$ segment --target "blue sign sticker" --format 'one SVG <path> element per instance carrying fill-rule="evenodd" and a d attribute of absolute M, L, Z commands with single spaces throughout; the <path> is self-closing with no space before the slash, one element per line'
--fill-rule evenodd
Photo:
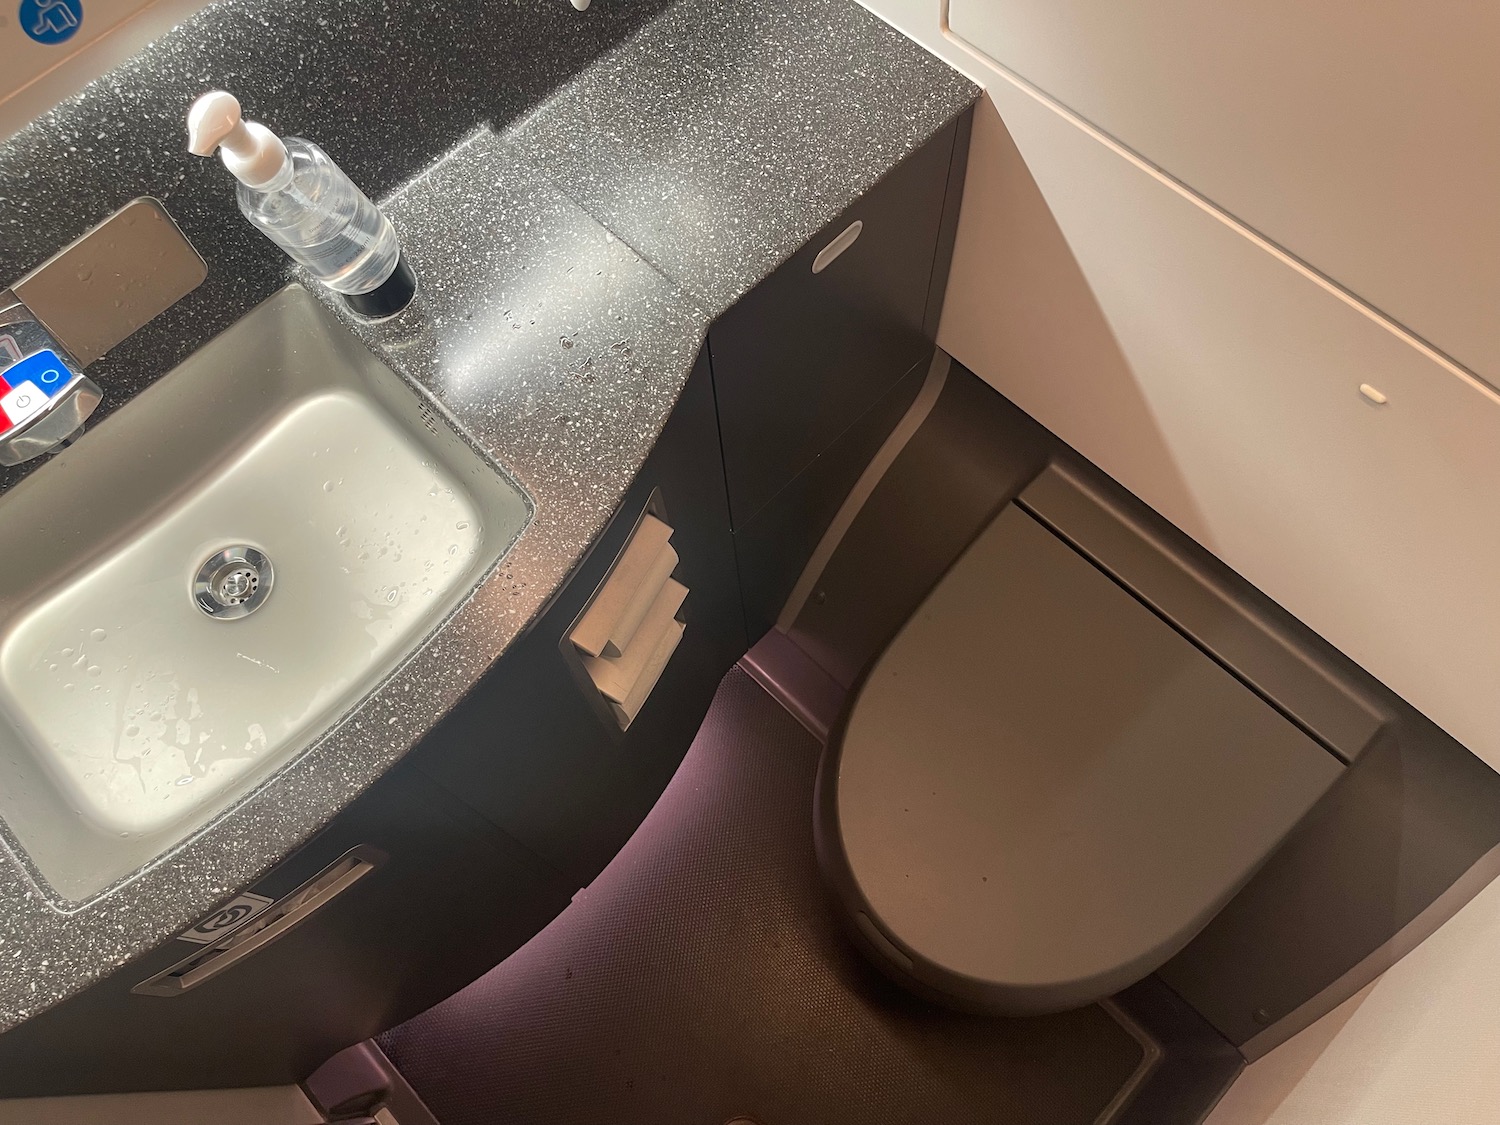
<path fill-rule="evenodd" d="M 63 43 L 75 35 L 81 25 L 83 17 L 83 0 L 21 0 L 19 7 L 19 22 L 22 29 L 29 38 L 44 45 L 53 45 Z"/>

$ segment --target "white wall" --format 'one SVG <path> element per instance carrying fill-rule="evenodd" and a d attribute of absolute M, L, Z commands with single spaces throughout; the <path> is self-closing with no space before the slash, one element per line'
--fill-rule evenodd
<path fill-rule="evenodd" d="M 1353 0 L 1258 0 L 1254 3 L 1205 3 L 1193 0 L 950 0 L 953 31 L 1263 234 L 1325 272 L 1492 380 L 1500 378 L 1500 205 L 1500 84 L 1494 79 L 1500 40 L 1500 5 L 1448 0 L 1371 5 Z"/>

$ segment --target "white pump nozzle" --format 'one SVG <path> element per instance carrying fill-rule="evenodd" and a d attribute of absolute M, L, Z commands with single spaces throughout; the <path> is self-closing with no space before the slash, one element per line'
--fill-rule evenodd
<path fill-rule="evenodd" d="M 287 165 L 288 153 L 282 141 L 266 127 L 256 122 L 242 120 L 240 103 L 233 95 L 223 91 L 213 91 L 203 95 L 194 102 L 188 114 L 189 151 L 198 156 L 210 156 L 217 147 L 225 165 L 238 180 L 254 189 L 264 188 L 275 180 Z"/>

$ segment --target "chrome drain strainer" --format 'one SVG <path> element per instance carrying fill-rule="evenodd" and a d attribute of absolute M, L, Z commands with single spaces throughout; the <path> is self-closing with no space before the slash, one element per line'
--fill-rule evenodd
<path fill-rule="evenodd" d="M 193 597 L 199 608 L 206 614 L 219 620 L 232 620 L 245 617 L 262 606 L 271 593 L 274 577 L 274 570 L 267 556 L 257 549 L 246 545 L 235 545 L 218 552 L 204 562 L 197 573 L 193 586 Z"/>

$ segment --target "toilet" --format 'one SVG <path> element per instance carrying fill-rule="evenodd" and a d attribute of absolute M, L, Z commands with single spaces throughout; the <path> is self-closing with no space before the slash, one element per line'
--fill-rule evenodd
<path fill-rule="evenodd" d="M 1017 501 L 1006 505 L 944 576 L 869 669 L 828 742 L 818 775 L 815 835 L 820 865 L 857 945 L 887 974 L 928 999 L 963 1009 L 1008 1017 L 1079 1008 L 1120 991 L 1160 968 L 1214 918 L 1347 767 L 1253 677 L 1286 655 L 1254 629 L 1220 651 L 1181 624 L 1190 619 L 1244 623 L 1216 595 L 1051 468 Z M 1150 596 L 1130 586 L 1142 574 Z M 1244 644 L 1272 646 L 1257 657 Z"/>

